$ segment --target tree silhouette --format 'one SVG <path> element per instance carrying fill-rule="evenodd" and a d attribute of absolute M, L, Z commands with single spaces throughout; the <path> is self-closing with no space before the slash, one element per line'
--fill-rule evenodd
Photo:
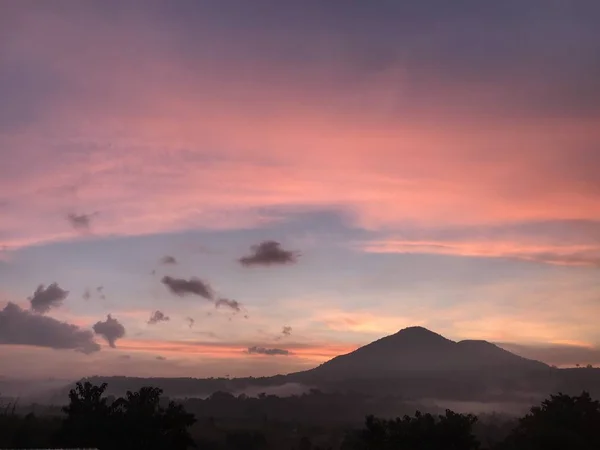
<path fill-rule="evenodd" d="M 406 416 L 392 420 L 381 419 L 371 416 L 366 417 L 365 428 L 361 432 L 348 440 L 343 447 L 344 449 L 369 450 L 477 450 L 479 445 L 472 433 L 472 428 L 478 418 L 474 416 L 460 414 L 447 410 L 445 415 L 434 416 L 430 414 L 423 414 L 417 411 L 414 417 Z"/>
<path fill-rule="evenodd" d="M 194 444 L 187 430 L 195 421 L 193 415 L 185 412 L 182 406 L 171 401 L 165 409 L 160 404 L 161 389 L 152 387 L 144 387 L 136 392 L 127 391 L 126 398 L 119 398 L 113 405 L 113 415 L 118 424 L 116 432 L 120 437 L 117 448 L 128 449 L 186 449 Z"/>
<path fill-rule="evenodd" d="M 59 434 L 59 443 L 74 447 L 95 447 L 101 449 L 119 449 L 136 450 L 140 449 L 159 450 L 165 449 L 184 450 L 194 445 L 187 429 L 195 422 L 194 416 L 186 412 L 182 406 L 170 401 L 165 409 L 160 404 L 161 389 L 146 386 L 135 392 L 128 391 L 125 398 L 119 398 L 109 405 L 107 399 L 103 395 L 106 389 L 106 384 L 95 386 L 88 382 L 76 384 L 69 394 L 70 404 L 62 409 L 66 416 Z"/>
<path fill-rule="evenodd" d="M 110 423 L 110 410 L 106 399 L 103 395 L 107 387 L 106 382 L 97 387 L 89 382 L 77 382 L 76 387 L 69 392 L 69 404 L 61 409 L 66 415 L 58 439 L 65 445 L 75 447 L 105 447 L 108 443 Z"/>
<path fill-rule="evenodd" d="M 522 418 L 507 440 L 505 448 L 519 450 L 585 450 L 600 449 L 600 402 L 592 400 L 588 392 L 584 392 L 578 396 L 571 396 L 560 393 L 542 402 L 541 406 L 532 408 L 529 414 Z"/>

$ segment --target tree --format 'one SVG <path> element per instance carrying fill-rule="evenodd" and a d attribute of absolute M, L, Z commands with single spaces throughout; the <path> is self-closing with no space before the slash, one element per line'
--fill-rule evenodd
<path fill-rule="evenodd" d="M 578 396 L 571 396 L 563 394 L 553 395 L 539 406 L 532 408 L 529 414 L 522 418 L 515 429 L 508 438 L 505 447 L 510 449 L 521 450 L 591 450 L 600 448 L 600 402 L 592 400 L 588 392 L 584 392 Z"/>
<path fill-rule="evenodd" d="M 106 400 L 103 396 L 107 386 L 105 382 L 98 387 L 89 382 L 77 382 L 75 388 L 69 391 L 69 404 L 61 409 L 66 415 L 59 436 L 59 440 L 64 445 L 74 447 L 103 447 L 108 444 L 110 423 L 110 410 Z"/>
<path fill-rule="evenodd" d="M 160 404 L 161 389 L 146 386 L 135 392 L 128 391 L 125 398 L 119 398 L 109 405 L 107 399 L 103 396 L 107 385 L 95 386 L 88 382 L 76 384 L 76 388 L 71 390 L 69 394 L 70 404 L 62 410 L 67 414 L 60 435 L 60 444 L 75 447 L 93 447 L 101 449 L 154 450 L 170 449 L 177 450 L 184 450 L 193 445 L 188 429 L 195 421 L 194 416 L 186 412 L 182 406 L 170 401 L 165 409 Z"/>
<path fill-rule="evenodd" d="M 368 416 L 365 423 L 365 427 L 360 434 L 349 437 L 348 441 L 342 448 L 372 450 L 477 450 L 479 445 L 472 433 L 472 428 L 477 420 L 476 416 L 459 414 L 447 410 L 445 414 L 436 417 L 430 414 L 423 414 L 417 411 L 414 417 L 406 416 L 392 420 L 379 419 L 373 416 Z"/>
<path fill-rule="evenodd" d="M 136 392 L 127 391 L 126 398 L 117 399 L 113 407 L 113 412 L 118 424 L 116 431 L 119 436 L 118 448 L 135 450 L 136 449 L 165 449 L 184 450 L 193 445 L 193 441 L 187 429 L 196 422 L 194 416 L 186 412 L 182 406 L 171 401 L 166 408 L 160 407 L 160 397 L 163 391 L 159 388 L 149 387 L 144 387 Z"/>

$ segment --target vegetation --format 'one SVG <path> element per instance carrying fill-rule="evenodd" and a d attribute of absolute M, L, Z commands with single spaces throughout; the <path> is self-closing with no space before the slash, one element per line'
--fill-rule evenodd
<path fill-rule="evenodd" d="M 249 408 L 243 417 L 210 416 L 207 409 L 197 417 L 185 410 L 184 405 L 161 397 L 162 391 L 158 388 L 144 387 L 134 392 L 128 391 L 124 397 L 112 398 L 105 395 L 107 384 L 95 385 L 86 382 L 78 384 L 69 392 L 69 404 L 63 408 L 60 415 L 19 414 L 14 404 L 0 405 L 0 448 L 95 447 L 101 449 L 148 449 L 152 450 L 193 448 L 219 450 L 449 450 L 556 450 L 560 449 L 589 450 L 600 448 L 600 402 L 593 400 L 586 391 L 576 397 L 563 394 L 551 396 L 520 419 L 512 422 L 498 416 L 478 418 L 469 414 L 461 414 L 448 410 L 441 414 L 421 413 L 390 419 L 369 415 L 361 427 L 348 426 L 319 417 L 317 421 L 283 420 L 275 414 L 269 418 L 263 411 L 276 411 L 301 405 L 292 398 L 284 399 L 263 395 L 257 398 L 218 393 L 198 404 L 226 414 L 234 406 L 244 405 Z M 333 398 L 317 391 L 305 397 L 322 406 Z"/>

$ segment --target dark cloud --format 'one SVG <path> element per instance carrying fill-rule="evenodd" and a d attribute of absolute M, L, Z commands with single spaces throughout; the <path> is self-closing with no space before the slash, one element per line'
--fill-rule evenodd
<path fill-rule="evenodd" d="M 218 308 L 223 307 L 227 307 L 237 312 L 241 312 L 241 305 L 238 301 L 224 298 L 220 298 L 216 303 L 215 306 Z"/>
<path fill-rule="evenodd" d="M 168 265 L 174 265 L 178 263 L 175 257 L 167 255 L 163 257 L 160 259 L 161 264 Z"/>
<path fill-rule="evenodd" d="M 186 317 L 186 321 L 188 322 L 188 327 L 191 328 L 194 326 L 195 322 L 195 320 L 191 317 Z"/>
<path fill-rule="evenodd" d="M 154 359 L 161 361 L 165 361 L 167 358 L 163 356 L 159 356 L 161 355 L 155 357 L 157 358 Z"/>
<path fill-rule="evenodd" d="M 87 301 L 91 298 L 91 293 L 89 289 L 90 288 L 86 288 L 82 296 L 83 299 Z"/>
<path fill-rule="evenodd" d="M 209 284 L 197 278 L 192 278 L 188 280 L 185 279 L 175 278 L 168 276 L 164 276 L 161 281 L 173 294 L 180 296 L 191 294 L 197 295 L 209 300 L 214 300 L 214 292 Z"/>
<path fill-rule="evenodd" d="M 111 317 L 111 314 L 108 314 L 105 322 L 99 321 L 93 326 L 94 332 L 99 335 L 103 337 L 109 343 L 110 347 L 115 348 L 116 346 L 115 344 L 117 340 L 125 336 L 125 328 L 118 320 Z"/>
<path fill-rule="evenodd" d="M 158 310 L 157 310 L 152 313 L 152 314 L 149 320 L 148 319 L 148 324 L 156 324 L 160 322 L 165 322 L 170 320 L 171 319 L 162 312 Z"/>
<path fill-rule="evenodd" d="M 287 350 L 275 348 L 267 348 L 254 346 L 248 348 L 247 351 L 250 354 L 259 354 L 273 356 L 278 356 L 282 355 L 286 356 L 291 353 Z"/>
<path fill-rule="evenodd" d="M 38 315 L 22 309 L 18 305 L 9 302 L 0 313 L 0 344 L 13 345 L 25 345 L 61 349 L 70 349 L 88 354 L 100 350 L 100 346 L 94 341 L 94 337 L 91 331 L 82 329 L 75 325 L 59 321 L 50 317 Z"/>
<path fill-rule="evenodd" d="M 290 326 L 284 326 L 282 329 L 282 335 L 286 336 L 290 336 L 292 332 L 292 327 Z"/>
<path fill-rule="evenodd" d="M 38 286 L 32 297 L 29 298 L 31 305 L 31 309 L 36 312 L 42 314 L 48 312 L 51 308 L 60 306 L 70 292 L 60 288 L 57 283 L 53 283 L 46 287 L 42 284 Z"/>
<path fill-rule="evenodd" d="M 285 250 L 281 248 L 280 243 L 275 241 L 265 241 L 251 247 L 252 253 L 239 259 L 240 263 L 245 266 L 265 266 L 291 264 L 296 263 L 299 255 L 298 252 Z"/>
<path fill-rule="evenodd" d="M 120 355 L 119 358 L 120 359 L 130 360 L 131 358 L 131 356 L 129 355 Z"/>
<path fill-rule="evenodd" d="M 75 229 L 79 231 L 88 231 L 90 228 L 92 219 L 95 213 L 91 214 L 77 214 L 71 213 L 67 215 L 67 219 L 71 226 Z"/>

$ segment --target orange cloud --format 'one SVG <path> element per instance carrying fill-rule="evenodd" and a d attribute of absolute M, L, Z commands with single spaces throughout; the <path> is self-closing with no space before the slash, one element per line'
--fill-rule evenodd
<path fill-rule="evenodd" d="M 365 251 L 375 253 L 423 253 L 480 257 L 509 258 L 560 265 L 600 267 L 600 245 L 554 245 L 550 244 L 542 245 L 533 243 L 513 241 L 466 241 L 462 242 L 452 241 L 412 241 L 391 239 L 389 240 L 367 242 L 358 246 Z"/>
<path fill-rule="evenodd" d="M 225 359 L 246 357 L 246 349 L 255 344 L 242 344 L 214 342 L 168 341 L 121 339 L 117 348 L 123 352 L 140 352 L 158 354 L 172 354 L 182 358 L 192 358 L 198 355 L 214 358 L 221 358 Z M 322 362 L 330 359 L 340 354 L 347 353 L 354 350 L 358 346 L 346 345 L 324 344 L 319 345 L 309 344 L 286 343 L 285 348 L 291 352 L 291 356 L 316 362 Z"/>

